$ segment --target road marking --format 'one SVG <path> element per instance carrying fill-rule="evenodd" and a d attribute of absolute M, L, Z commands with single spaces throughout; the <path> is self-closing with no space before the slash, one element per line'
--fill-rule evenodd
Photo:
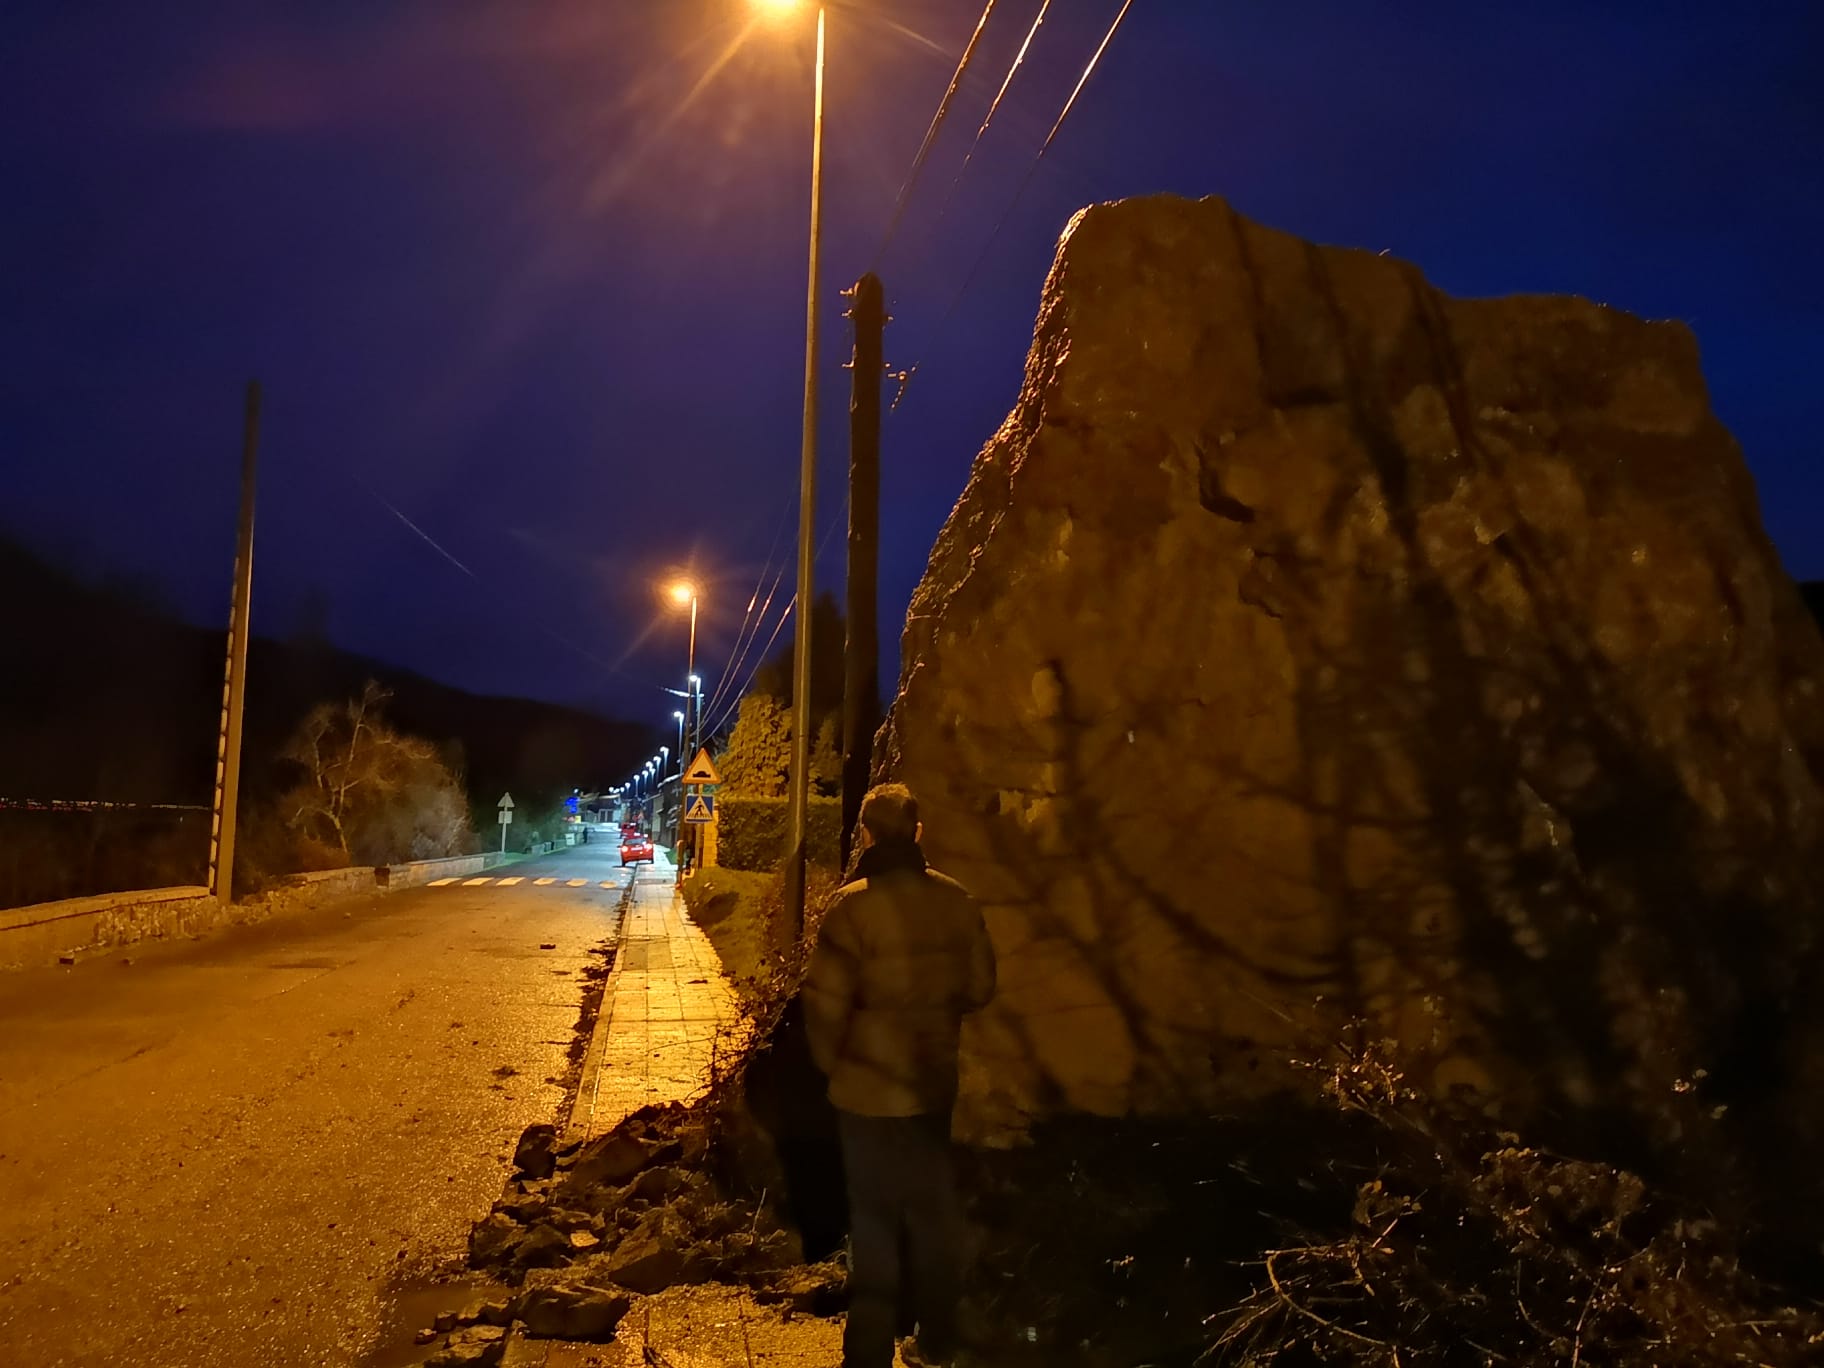
<path fill-rule="evenodd" d="M 573 879 L 568 881 L 566 886 L 572 888 L 585 886 L 588 881 L 583 879 Z"/>
<path fill-rule="evenodd" d="M 543 887 L 551 885 L 557 881 L 552 877 L 541 877 L 534 880 L 535 887 Z"/>
<path fill-rule="evenodd" d="M 463 886 L 468 887 L 476 887 L 486 885 L 492 881 L 491 877 L 485 877 L 473 878 L 465 881 Z"/>
<path fill-rule="evenodd" d="M 523 876 L 515 876 L 513 877 L 498 879 L 497 886 L 504 887 L 508 887 L 517 885 L 523 881 Z"/>
<path fill-rule="evenodd" d="M 447 877 L 431 881 L 427 886 L 434 887 L 441 887 L 457 883 L 458 879 L 454 877 Z"/>
<path fill-rule="evenodd" d="M 605 880 L 600 882 L 600 888 L 607 889 L 617 887 L 613 880 Z"/>

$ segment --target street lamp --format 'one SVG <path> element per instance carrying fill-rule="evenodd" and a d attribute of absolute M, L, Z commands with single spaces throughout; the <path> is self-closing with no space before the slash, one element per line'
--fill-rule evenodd
<path fill-rule="evenodd" d="M 678 724 L 678 731 L 679 753 L 681 757 L 684 753 L 683 746 L 684 741 L 685 713 L 680 710 L 674 710 L 674 718 Z"/>
<path fill-rule="evenodd" d="M 817 377 L 819 351 L 820 267 L 822 228 L 823 139 L 827 5 L 818 3 L 817 12 L 812 141 L 805 362 L 800 473 L 800 497 L 793 674 L 793 739 L 785 888 L 788 926 L 794 942 L 802 931 L 804 919 L 811 727 L 810 690 L 815 508 Z M 799 9 L 805 0 L 752 0 L 759 9 L 780 17 Z"/>
<path fill-rule="evenodd" d="M 692 710 L 691 693 L 698 680 L 694 672 L 694 656 L 699 600 L 696 586 L 688 580 L 681 580 L 670 585 L 668 592 L 673 603 L 681 608 L 688 605 L 690 612 L 689 639 L 687 662 L 686 711 L 691 713 L 688 723 L 688 738 L 684 730 L 680 730 L 679 749 L 681 772 L 689 751 L 686 746 L 686 740 L 695 741 L 698 718 Z"/>

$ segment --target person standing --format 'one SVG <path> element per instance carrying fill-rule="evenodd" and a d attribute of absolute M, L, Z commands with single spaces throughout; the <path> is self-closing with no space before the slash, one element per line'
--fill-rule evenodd
<path fill-rule="evenodd" d="M 844 1368 L 889 1368 L 902 1296 L 917 1321 L 916 1352 L 925 1363 L 944 1363 L 958 1350 L 956 1316 L 961 1279 L 961 1221 L 950 1142 L 961 1018 L 989 1003 L 995 988 L 995 958 L 980 910 L 960 883 L 926 866 L 916 799 L 906 785 L 888 784 L 871 788 L 860 807 L 858 876 L 839 891 L 822 921 L 802 995 L 812 1057 L 828 1079 L 828 1097 L 836 1110 L 850 1205 L 850 1309 L 844 1336 Z M 901 1269 L 902 1235 L 911 1267 Z"/>

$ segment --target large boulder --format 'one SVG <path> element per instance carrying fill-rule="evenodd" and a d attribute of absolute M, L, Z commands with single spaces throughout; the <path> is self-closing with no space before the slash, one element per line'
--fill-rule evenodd
<path fill-rule="evenodd" d="M 1051 1109 L 1119 1113 L 1207 1107 L 1279 1083 L 1270 1060 L 1364 1028 L 1404 1043 L 1425 1084 L 1536 1114 L 1686 1136 L 1697 1117 L 1754 1127 L 1777 1115 L 1795 1147 L 1818 1142 L 1824 1090 L 1815 1044 L 1824 846 L 1824 644 L 1763 532 L 1751 481 L 1734 442 L 1710 411 L 1692 333 L 1569 297 L 1452 300 L 1397 258 L 1313 245 L 1246 221 L 1221 201 L 1154 198 L 1090 207 L 1070 224 L 1049 277 L 1017 406 L 980 454 L 909 610 L 900 691 L 877 754 L 877 775 L 906 780 L 921 799 L 931 860 L 978 892 L 1001 960 L 1000 996 L 965 1032 L 964 1126 L 1001 1134 Z"/>

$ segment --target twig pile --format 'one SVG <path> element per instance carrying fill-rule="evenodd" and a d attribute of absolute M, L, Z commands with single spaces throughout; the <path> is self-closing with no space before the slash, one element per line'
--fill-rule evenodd
<path fill-rule="evenodd" d="M 1391 1140 L 1379 1176 L 1359 1183 L 1348 1232 L 1268 1249 L 1260 1259 L 1261 1282 L 1241 1305 L 1211 1321 L 1217 1333 L 1201 1363 L 1250 1365 L 1315 1363 L 1414 1368 L 1418 1365 L 1614 1365 L 1618 1368 L 1673 1368 L 1749 1364 L 1798 1368 L 1824 1362 L 1824 1317 L 1786 1304 L 1744 1269 L 1718 1224 L 1662 1195 L 1626 1171 L 1521 1145 L 1519 1138 L 1450 1114 L 1406 1083 L 1386 1048 L 1364 1050 L 1324 1072 L 1324 1092 L 1342 1108 L 1376 1120 Z"/>

